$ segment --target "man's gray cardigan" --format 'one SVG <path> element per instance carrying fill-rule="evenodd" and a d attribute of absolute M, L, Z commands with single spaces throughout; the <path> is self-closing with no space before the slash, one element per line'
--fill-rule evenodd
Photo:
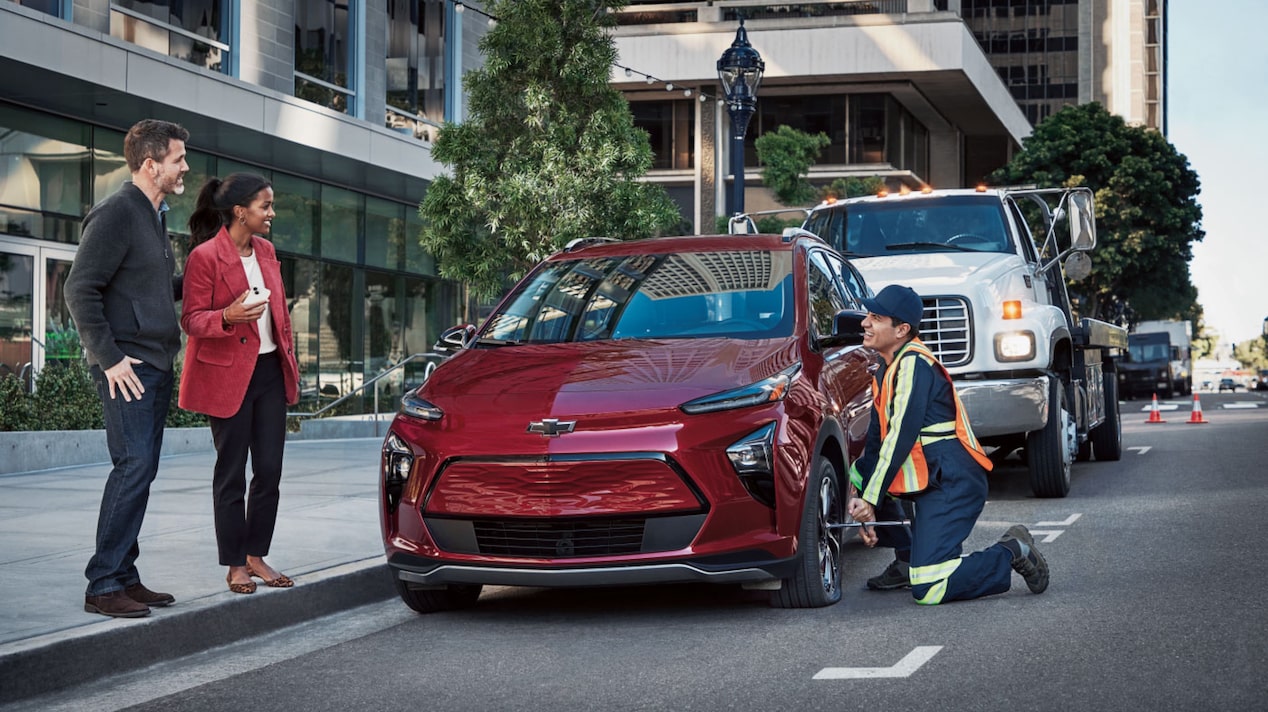
<path fill-rule="evenodd" d="M 154 207 L 143 191 L 130 182 L 92 208 L 84 219 L 80 244 L 65 284 L 65 298 L 90 363 L 106 370 L 131 355 L 163 371 L 170 370 L 181 345 L 180 328 L 174 300 L 180 297 L 180 277 L 174 277 L 175 263 L 167 234 Z"/>

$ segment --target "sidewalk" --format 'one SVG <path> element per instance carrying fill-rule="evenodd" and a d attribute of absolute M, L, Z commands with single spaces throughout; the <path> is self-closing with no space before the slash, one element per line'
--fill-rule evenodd
<path fill-rule="evenodd" d="M 140 619 L 112 619 L 84 612 L 84 568 L 92 553 L 98 509 L 109 463 L 0 475 L 0 599 L 7 603 L 0 611 L 0 704 L 217 646 L 248 636 L 396 595 L 383 561 L 377 505 L 380 438 L 287 441 L 278 523 L 268 562 L 297 581 L 294 589 L 260 589 L 253 595 L 230 594 L 217 559 L 210 487 L 214 451 L 164 457 L 152 491 L 140 542 L 139 568 L 146 586 L 173 594 L 178 602 Z"/>

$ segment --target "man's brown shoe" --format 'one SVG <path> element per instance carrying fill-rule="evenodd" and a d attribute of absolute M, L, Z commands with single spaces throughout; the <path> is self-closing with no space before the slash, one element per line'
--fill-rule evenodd
<path fill-rule="evenodd" d="M 85 599 L 84 611 L 91 613 L 96 613 L 112 617 L 127 618 L 144 617 L 150 613 L 150 609 L 146 604 L 140 603 L 132 599 L 122 590 L 116 590 L 106 594 L 95 596 L 86 594 Z"/>
<path fill-rule="evenodd" d="M 127 587 L 124 590 L 128 597 L 139 603 L 154 607 L 165 607 L 176 602 L 173 594 L 152 591 L 145 587 L 142 583 L 138 582 Z"/>

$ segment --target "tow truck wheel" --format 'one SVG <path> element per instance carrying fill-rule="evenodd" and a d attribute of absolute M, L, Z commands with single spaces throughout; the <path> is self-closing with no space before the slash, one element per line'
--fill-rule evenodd
<path fill-rule="evenodd" d="M 842 529 L 831 529 L 828 525 L 844 523 L 845 504 L 841 496 L 835 467 L 829 459 L 820 455 L 817 459 L 813 474 L 808 482 L 798 542 L 798 558 L 794 574 L 783 581 L 780 589 L 771 595 L 770 606 L 781 608 L 807 608 L 828 606 L 836 603 L 842 598 L 841 579 L 841 551 L 844 534 Z"/>
<path fill-rule="evenodd" d="M 1037 497 L 1052 498 L 1066 497 L 1070 488 L 1071 467 L 1077 448 L 1077 435 L 1072 416 L 1067 410 L 1064 384 L 1059 378 L 1053 377 L 1049 379 L 1049 415 L 1047 423 L 1043 428 L 1029 433 L 1027 437 L 1027 458 L 1031 475 L 1032 490 Z"/>
<path fill-rule="evenodd" d="M 1122 453 L 1121 422 L 1118 397 L 1116 373 L 1107 369 L 1104 375 L 1104 392 L 1106 412 L 1105 420 L 1098 426 L 1090 431 L 1088 441 L 1093 447 L 1095 457 L 1097 461 L 1117 461 L 1121 459 Z"/>

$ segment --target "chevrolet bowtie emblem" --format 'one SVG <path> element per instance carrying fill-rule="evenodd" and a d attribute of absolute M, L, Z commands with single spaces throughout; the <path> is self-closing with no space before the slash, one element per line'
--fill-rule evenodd
<path fill-rule="evenodd" d="M 549 418 L 541 421 L 534 421 L 529 424 L 527 428 L 527 432 L 540 434 L 549 437 L 557 437 L 562 434 L 573 432 L 577 421 L 561 421 L 557 419 Z"/>

